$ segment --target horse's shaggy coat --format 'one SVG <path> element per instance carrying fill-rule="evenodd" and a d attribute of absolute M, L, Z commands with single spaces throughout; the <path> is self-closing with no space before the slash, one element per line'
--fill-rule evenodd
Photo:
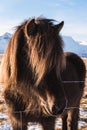
<path fill-rule="evenodd" d="M 21 25 L 17 27 L 16 31 L 10 40 L 6 50 L 4 56 L 1 66 L 1 73 L 0 82 L 3 82 L 4 88 L 5 88 L 4 93 L 5 100 L 8 108 L 8 112 L 11 122 L 13 130 L 27 130 L 27 126 L 28 122 L 37 122 L 41 124 L 44 130 L 54 130 L 55 124 L 55 120 L 57 116 L 61 115 L 63 121 L 62 130 L 77 130 L 77 126 L 79 111 L 80 100 L 82 96 L 84 88 L 84 82 L 65 82 L 68 81 L 85 81 L 85 66 L 82 60 L 76 54 L 70 53 L 63 53 L 63 43 L 62 39 L 59 34 L 59 33 L 63 26 L 64 22 L 57 24 L 58 25 L 53 24 L 53 20 L 42 18 L 33 18 L 26 21 Z M 78 107 L 77 108 L 70 109 L 73 107 Z"/>

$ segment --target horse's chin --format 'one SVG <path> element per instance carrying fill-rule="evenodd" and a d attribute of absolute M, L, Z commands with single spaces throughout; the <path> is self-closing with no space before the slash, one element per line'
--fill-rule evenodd
<path fill-rule="evenodd" d="M 48 116 L 55 117 L 61 117 L 64 113 L 65 109 L 60 111 L 59 113 L 55 114 L 53 112 L 46 108 L 43 108 L 43 112 L 45 116 L 50 117 Z"/>

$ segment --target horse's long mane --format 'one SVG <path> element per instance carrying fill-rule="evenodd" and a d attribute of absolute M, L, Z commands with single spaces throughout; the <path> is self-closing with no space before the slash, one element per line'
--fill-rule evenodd
<path fill-rule="evenodd" d="M 38 85 L 45 75 L 48 73 L 54 68 L 58 76 L 60 75 L 60 71 L 64 68 L 65 64 L 65 60 L 64 58 L 63 51 L 62 46 L 63 48 L 63 42 L 59 34 L 60 31 L 63 25 L 63 22 L 59 23 L 61 24 L 56 25 L 52 22 L 54 21 L 50 19 L 40 18 L 36 18 L 38 19 L 33 18 L 26 21 L 24 23 L 17 27 L 16 31 L 15 32 L 10 40 L 6 50 L 4 56 L 1 67 L 1 82 L 5 83 L 3 84 L 14 83 L 18 83 L 19 81 L 26 82 L 30 82 L 35 84 Z"/>

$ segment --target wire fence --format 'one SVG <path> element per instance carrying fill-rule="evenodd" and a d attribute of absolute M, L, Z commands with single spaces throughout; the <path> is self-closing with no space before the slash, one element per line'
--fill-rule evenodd
<path fill-rule="evenodd" d="M 25 113 L 25 111 L 15 111 L 12 113 L 19 114 L 20 119 L 21 123 L 21 127 L 20 130 L 23 130 L 23 126 L 22 128 L 23 122 L 23 113 Z M 87 81 L 62 81 L 63 85 L 64 84 L 68 83 L 66 84 L 70 83 L 68 84 L 75 83 L 73 84 L 81 83 L 85 83 L 86 86 L 87 82 Z M 70 107 L 66 108 L 66 110 L 71 109 L 77 109 L 81 110 L 79 109 L 81 108 L 77 107 L 73 106 L 75 107 Z M 41 129 L 41 126 L 38 125 L 38 128 L 37 125 L 35 126 L 35 124 L 33 124 L 35 127 L 35 128 L 32 129 L 36 130 L 37 128 L 37 130 Z M 3 87 L 3 83 L 4 82 L 0 83 L 0 92 L 1 94 L 3 90 L 2 85 Z M 4 112 L 4 114 L 7 114 L 7 112 Z M 31 126 L 31 124 L 27 125 L 30 126 Z M 4 130 L 5 129 L 0 129 L 0 130 Z M 30 111 L 34 111 L 32 110 L 34 109 L 30 110 Z M 87 116 L 87 112 L 86 110 L 86 114 Z M 55 122 L 58 123 L 58 122 L 59 121 Z M 87 126 L 87 121 L 86 124 Z M 59 127 L 59 126 L 58 125 L 58 127 Z M 7 130 L 8 130 L 8 129 L 7 128 Z M 30 130 L 30 129 L 29 128 L 29 130 Z"/>
<path fill-rule="evenodd" d="M 29 122 L 27 125 L 28 130 L 42 130 L 42 126 L 40 124 L 33 122 L 35 123 Z M 62 119 L 61 118 L 57 118 L 56 122 L 55 123 L 55 128 L 59 129 L 60 128 L 61 130 L 62 126 Z M 22 115 L 24 111 L 20 111 L 18 112 L 14 112 L 18 114 L 19 112 L 20 118 L 20 122 L 21 120 L 20 126 L 20 130 L 24 130 L 23 129 L 22 125 L 23 127 L 23 121 L 22 123 L 23 119 L 23 116 Z M 79 119 L 78 124 L 79 122 L 79 127 L 78 125 L 79 129 L 84 128 L 85 125 L 87 128 L 87 122 L 82 121 L 84 120 Z M 5 129 L 1 128 L 0 130 L 13 130 L 11 128 L 11 124 L 8 125 L 10 126 L 6 126 L 7 124 L 6 122 L 5 127 Z M 69 108 L 72 109 L 74 108 Z M 86 114 L 87 116 L 87 111 Z M 85 115 L 85 112 L 84 113 Z M 51 127 L 51 126 L 50 125 L 50 127 Z M 6 128 L 7 127 L 9 128 Z"/>

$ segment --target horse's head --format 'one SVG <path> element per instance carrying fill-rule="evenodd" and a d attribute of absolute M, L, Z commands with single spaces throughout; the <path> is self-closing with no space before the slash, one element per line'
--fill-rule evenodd
<path fill-rule="evenodd" d="M 42 109 L 45 113 L 46 114 L 56 115 L 62 113 L 66 106 L 66 99 L 64 91 L 62 86 L 60 73 L 63 69 L 65 65 L 65 61 L 62 46 L 63 46 L 63 42 L 59 34 L 59 33 L 63 26 L 64 22 L 62 22 L 56 25 L 53 24 L 53 20 L 47 19 L 38 18 L 36 19 L 32 19 L 27 22 L 25 26 L 25 35 L 27 39 L 27 43 L 30 50 L 29 56 L 30 58 L 30 63 L 36 79 L 35 84 L 37 86 L 39 98 L 40 98 Z"/>

